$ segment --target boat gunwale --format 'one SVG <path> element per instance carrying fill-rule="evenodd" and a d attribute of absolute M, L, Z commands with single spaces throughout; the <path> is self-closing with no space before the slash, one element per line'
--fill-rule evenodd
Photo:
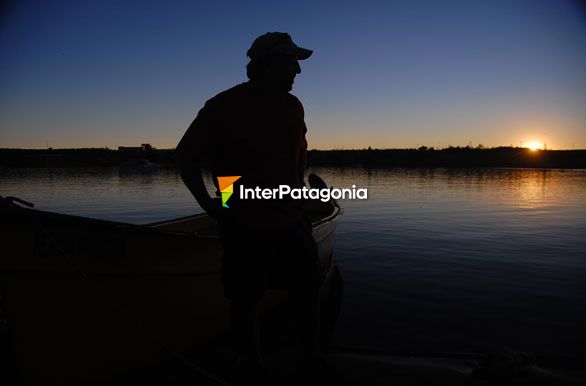
<path fill-rule="evenodd" d="M 153 227 L 164 225 L 172 225 L 173 223 L 200 218 L 209 217 L 206 212 L 201 213 L 179 217 L 177 218 L 159 221 L 143 224 L 140 226 Z M 316 221 L 312 222 L 313 229 L 327 222 L 329 222 L 340 216 L 343 212 L 339 205 L 334 204 L 333 207 L 334 207 L 332 212 L 326 216 Z M 180 233 L 185 233 L 183 232 L 177 232 Z"/>
<path fill-rule="evenodd" d="M 131 231 L 148 232 L 160 234 L 179 236 L 186 237 L 184 236 L 203 238 L 214 238 L 214 236 L 195 233 L 171 231 L 148 226 L 148 224 L 136 224 L 112 220 L 100 219 L 78 215 L 62 213 L 44 210 L 29 208 L 25 208 L 18 205 L 13 205 L 20 210 L 25 211 L 26 214 L 34 217 L 38 214 L 48 216 L 64 218 L 70 220 L 83 221 L 92 224 L 104 226 L 110 226 L 125 229 Z"/>

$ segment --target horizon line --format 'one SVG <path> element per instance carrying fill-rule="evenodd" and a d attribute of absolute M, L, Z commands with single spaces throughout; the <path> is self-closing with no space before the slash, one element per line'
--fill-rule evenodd
<path fill-rule="evenodd" d="M 308 151 L 362 151 L 369 150 L 374 151 L 397 150 L 410 150 L 433 151 L 456 149 L 486 150 L 507 148 L 514 149 L 526 149 L 531 150 L 531 148 L 526 146 L 499 145 L 497 146 L 472 146 L 468 145 L 464 146 L 457 145 L 455 146 L 451 145 L 439 147 L 420 145 L 422 146 L 410 147 L 374 147 L 350 148 L 341 147 L 337 148 L 314 148 L 306 150 Z M 119 151 L 118 147 L 131 148 L 140 148 L 140 146 L 119 146 L 116 148 L 111 148 L 107 146 L 97 146 L 95 147 L 32 147 L 28 148 L 22 147 L 0 147 L 0 150 L 85 150 L 106 150 Z M 534 150 L 545 151 L 584 151 L 586 148 L 545 148 L 534 149 Z M 168 151 L 175 150 L 175 148 L 159 148 L 152 146 L 152 150 L 163 150 Z"/>

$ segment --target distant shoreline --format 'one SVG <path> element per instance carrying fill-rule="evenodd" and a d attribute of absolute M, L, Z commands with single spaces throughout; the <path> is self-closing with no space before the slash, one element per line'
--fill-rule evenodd
<path fill-rule="evenodd" d="M 359 167 L 443 167 L 454 168 L 501 167 L 536 168 L 572 168 L 581 169 L 586 168 L 586 150 L 534 150 L 518 147 L 500 147 L 487 149 L 467 147 L 452 147 L 436 150 L 432 148 L 422 147 L 418 149 L 374 149 L 352 150 L 309 150 L 308 155 L 308 166 Z M 102 148 L 47 149 L 20 149 L 0 148 L 0 167 L 90 167 L 111 166 L 130 167 L 159 166 L 175 167 L 174 149 L 152 149 L 127 151 Z"/>

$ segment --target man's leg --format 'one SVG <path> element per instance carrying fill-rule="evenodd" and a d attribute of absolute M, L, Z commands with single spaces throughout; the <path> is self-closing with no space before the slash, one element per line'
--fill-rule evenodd
<path fill-rule="evenodd" d="M 264 367 L 260 349 L 260 334 L 258 318 L 256 310 L 256 300 L 236 297 L 231 302 L 230 309 L 231 323 L 232 329 L 236 335 L 236 348 L 242 365 L 246 367 Z"/>
<path fill-rule="evenodd" d="M 319 334 L 320 319 L 319 296 L 321 277 L 318 248 L 311 234 L 311 224 L 307 223 L 291 232 L 292 239 L 291 244 L 293 254 L 288 257 L 288 262 L 291 266 L 289 271 L 293 273 L 293 294 L 292 304 L 297 318 L 297 322 L 303 359 L 310 362 L 320 357 Z"/>
<path fill-rule="evenodd" d="M 222 281 L 226 298 L 230 300 L 230 323 L 236 339 L 235 346 L 239 361 L 238 366 L 247 369 L 261 368 L 263 364 L 260 348 L 260 337 L 259 324 L 256 306 L 265 291 L 264 276 L 264 270 L 262 266 L 261 255 L 254 253 L 257 248 L 254 242 L 256 234 L 245 234 L 240 230 L 236 231 L 224 225 L 218 229 L 223 248 L 222 263 Z"/>
<path fill-rule="evenodd" d="M 297 318 L 298 332 L 300 336 L 300 343 L 303 357 L 308 360 L 312 360 L 320 356 L 319 335 L 320 316 L 319 299 L 319 288 L 302 284 L 293 289 L 293 305 Z"/>

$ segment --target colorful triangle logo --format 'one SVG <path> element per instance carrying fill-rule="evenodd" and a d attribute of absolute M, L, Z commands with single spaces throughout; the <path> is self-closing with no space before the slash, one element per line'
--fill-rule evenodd
<path fill-rule="evenodd" d="M 219 189 L 221 193 L 222 206 L 229 209 L 227 202 L 233 193 L 233 185 L 237 180 L 241 178 L 241 176 L 223 176 L 221 177 L 217 177 L 218 181 Z"/>

